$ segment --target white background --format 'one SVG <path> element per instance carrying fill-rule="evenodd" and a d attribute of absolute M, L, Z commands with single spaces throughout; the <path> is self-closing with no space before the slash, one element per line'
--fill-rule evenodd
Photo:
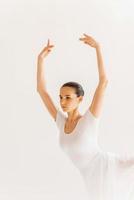
<path fill-rule="evenodd" d="M 45 76 L 47 84 L 47 88 L 56 106 L 60 108 L 59 99 L 59 89 L 62 84 L 68 81 L 76 81 L 83 85 L 85 93 L 83 101 L 79 111 L 83 114 L 90 104 L 99 79 L 98 74 L 97 62 L 95 49 L 78 40 L 85 33 L 91 35 L 100 43 L 105 66 L 106 73 L 109 81 L 105 94 L 101 118 L 99 140 L 99 144 L 104 151 L 111 151 L 117 153 L 126 153 L 134 155 L 134 108 L 133 104 L 134 100 L 134 58 L 133 54 L 134 50 L 134 0 L 82 0 L 37 0 L 19 0 L 6 1 L 0 1 L 0 123 L 0 200 L 50 200 L 87 199 L 83 182 L 78 171 L 64 154 L 59 147 L 58 140 L 58 131 L 55 122 L 47 110 L 36 90 L 36 81 L 37 55 L 47 43 L 49 37 L 50 43 L 55 45 L 45 62 Z"/>

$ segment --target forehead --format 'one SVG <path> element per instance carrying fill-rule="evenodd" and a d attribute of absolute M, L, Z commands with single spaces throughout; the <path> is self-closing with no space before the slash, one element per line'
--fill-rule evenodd
<path fill-rule="evenodd" d="M 75 91 L 75 89 L 71 87 L 64 87 L 60 88 L 60 95 L 63 96 L 71 96 L 75 97 L 76 96 Z"/>

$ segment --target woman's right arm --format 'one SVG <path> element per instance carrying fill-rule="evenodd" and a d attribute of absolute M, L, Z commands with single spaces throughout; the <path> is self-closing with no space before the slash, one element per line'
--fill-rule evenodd
<path fill-rule="evenodd" d="M 38 92 L 40 96 L 43 101 L 44 104 L 51 115 L 54 119 L 55 121 L 56 119 L 57 109 L 48 92 L 47 93 L 46 82 L 44 75 L 44 66 L 45 58 L 49 53 L 51 50 L 50 48 L 54 46 L 55 45 L 49 45 L 49 41 L 48 39 L 48 43 L 47 45 L 41 52 L 38 56 L 37 63 L 37 92 Z"/>

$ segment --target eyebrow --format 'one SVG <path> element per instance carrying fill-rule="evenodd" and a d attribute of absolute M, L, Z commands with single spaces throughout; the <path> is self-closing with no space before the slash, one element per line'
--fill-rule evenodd
<path fill-rule="evenodd" d="M 69 95 L 64 95 L 67 96 L 71 96 Z M 59 95 L 60 97 L 62 96 L 60 95 Z"/>

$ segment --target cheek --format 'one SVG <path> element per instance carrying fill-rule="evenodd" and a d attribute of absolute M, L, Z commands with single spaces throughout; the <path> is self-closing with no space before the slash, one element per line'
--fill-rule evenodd
<path fill-rule="evenodd" d="M 66 99 L 65 101 L 64 99 L 64 104 L 70 106 L 75 106 L 79 103 L 77 101 L 70 99 Z M 62 104 L 62 100 L 60 100 L 61 105 Z"/>
<path fill-rule="evenodd" d="M 75 106 L 79 104 L 78 103 L 77 101 L 72 101 L 70 104 Z"/>

